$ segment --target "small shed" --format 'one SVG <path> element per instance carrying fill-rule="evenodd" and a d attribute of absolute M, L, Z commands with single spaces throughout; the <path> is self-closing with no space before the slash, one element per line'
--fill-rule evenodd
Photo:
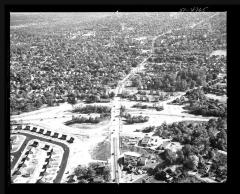
<path fill-rule="evenodd" d="M 38 133 L 41 134 L 43 134 L 44 133 L 44 129 L 40 129 Z"/>
<path fill-rule="evenodd" d="M 51 131 L 47 131 L 45 134 L 46 136 L 50 136 L 51 135 Z"/>
<path fill-rule="evenodd" d="M 35 140 L 31 146 L 33 147 L 37 147 L 39 143 L 36 141 Z"/>
<path fill-rule="evenodd" d="M 58 138 L 59 135 L 60 134 L 55 132 L 52 137 L 54 138 Z"/>
<path fill-rule="evenodd" d="M 31 131 L 34 132 L 38 131 L 37 130 L 36 126 L 35 128 L 34 126 Z"/>
<path fill-rule="evenodd" d="M 42 149 L 47 151 L 50 147 L 50 145 L 45 144 L 45 145 Z"/>
<path fill-rule="evenodd" d="M 64 135 L 64 134 L 58 139 L 66 140 L 67 136 L 68 135 Z"/>
<path fill-rule="evenodd" d="M 68 141 L 69 143 L 73 143 L 74 139 L 72 136 Z"/>
<path fill-rule="evenodd" d="M 17 130 L 22 130 L 22 125 L 18 125 L 16 129 Z"/>
<path fill-rule="evenodd" d="M 31 129 L 29 125 L 27 126 L 26 126 L 24 130 L 30 130 Z"/>

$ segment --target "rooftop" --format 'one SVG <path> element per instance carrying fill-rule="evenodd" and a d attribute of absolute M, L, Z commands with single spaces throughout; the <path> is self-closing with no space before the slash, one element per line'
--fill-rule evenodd
<path fill-rule="evenodd" d="M 125 152 L 124 155 L 125 157 L 125 155 L 130 156 L 137 157 L 141 157 L 141 154 L 134 152 Z"/>

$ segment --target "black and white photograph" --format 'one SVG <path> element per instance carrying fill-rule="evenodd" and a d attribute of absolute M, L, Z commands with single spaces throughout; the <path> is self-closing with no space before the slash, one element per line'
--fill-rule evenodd
<path fill-rule="evenodd" d="M 93 183 L 110 183 L 114 184 L 131 183 L 225 183 L 227 179 L 227 36 L 227 11 L 181 10 L 173 12 L 126 12 L 122 11 L 102 12 L 10 12 L 9 30 L 10 34 L 9 55 L 10 68 L 9 87 L 10 136 L 8 141 L 10 146 L 9 155 L 11 184 L 61 183 L 70 184 Z"/>

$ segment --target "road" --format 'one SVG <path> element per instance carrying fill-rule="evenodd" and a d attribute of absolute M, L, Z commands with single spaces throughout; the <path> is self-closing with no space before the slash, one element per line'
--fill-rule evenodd
<path fill-rule="evenodd" d="M 15 159 L 11 165 L 12 170 L 13 169 L 18 160 L 21 155 L 22 152 L 24 152 L 23 149 L 24 151 L 26 147 L 26 143 L 32 139 L 40 139 L 38 140 L 43 141 L 55 144 L 63 148 L 63 150 L 64 150 L 62 159 L 61 163 L 59 167 L 59 171 L 56 177 L 53 182 L 56 183 L 60 183 L 64 172 L 67 164 L 67 162 L 69 155 L 69 147 L 63 143 L 58 142 L 53 140 L 51 140 L 41 137 L 33 135 L 24 132 L 20 132 L 16 134 L 25 135 L 27 137 L 20 149 L 19 151 L 14 154 L 15 155 L 14 159 Z"/>
<path fill-rule="evenodd" d="M 154 53 L 154 43 L 156 39 L 166 34 L 168 34 L 172 32 L 172 30 L 170 30 L 166 32 L 161 34 L 154 37 L 152 43 L 152 52 L 149 56 L 144 59 L 139 65 L 131 70 L 129 74 L 125 76 L 125 78 L 120 81 L 119 82 L 115 90 L 115 94 L 111 115 L 111 123 L 110 127 L 111 133 L 110 137 L 111 143 L 111 159 L 110 157 L 111 165 L 111 176 L 112 182 L 119 183 L 121 171 L 119 166 L 117 162 L 118 159 L 120 154 L 120 146 L 119 142 L 120 132 L 120 124 L 121 126 L 120 117 L 120 110 L 121 104 L 119 95 L 122 93 L 122 90 L 125 86 L 127 80 L 131 78 L 136 73 L 142 69 L 149 58 L 152 57 L 152 53 L 153 53 Z M 197 23 L 190 26 L 192 29 L 207 20 L 205 19 Z M 215 14 L 206 19 L 212 18 L 213 17 L 218 14 Z M 181 97 L 183 95 L 179 95 L 179 96 L 174 97 L 174 99 Z M 166 103 L 170 101 L 167 101 L 163 103 Z M 181 30 L 179 29 L 173 29 L 176 30 Z"/>
<path fill-rule="evenodd" d="M 114 100 L 115 104 L 112 108 L 111 115 L 111 128 L 110 126 L 111 133 L 110 137 L 111 145 L 111 160 L 110 158 L 111 164 L 111 176 L 112 182 L 119 183 L 119 176 L 120 170 L 117 162 L 120 154 L 119 145 L 119 130 L 120 108 L 119 97 L 115 97 Z"/>
<path fill-rule="evenodd" d="M 152 45 L 152 53 L 154 53 L 154 44 L 157 39 L 162 36 L 168 34 L 172 33 L 173 30 L 175 31 L 180 30 L 187 28 L 190 29 L 188 28 L 192 29 L 199 25 L 203 23 L 207 20 L 219 14 L 220 13 L 217 13 L 212 15 L 206 19 L 202 20 L 197 23 L 195 23 L 189 26 L 187 24 L 185 27 L 179 28 L 174 28 L 176 29 L 170 30 L 153 38 Z"/>
<path fill-rule="evenodd" d="M 111 176 L 112 182 L 119 183 L 121 172 L 120 167 L 117 162 L 120 154 L 120 139 L 119 141 L 120 133 L 120 124 L 121 126 L 120 115 L 121 99 L 119 96 L 122 92 L 122 90 L 125 86 L 127 80 L 133 76 L 134 74 L 138 72 L 140 68 L 142 68 L 147 61 L 151 56 L 151 55 L 146 58 L 136 67 L 132 69 L 128 75 L 126 75 L 124 79 L 120 81 L 119 82 L 115 90 L 115 96 L 113 100 L 113 106 L 111 112 L 111 125 L 110 129 L 111 134 L 110 138 L 111 142 L 111 157 L 110 162 L 111 160 Z"/>

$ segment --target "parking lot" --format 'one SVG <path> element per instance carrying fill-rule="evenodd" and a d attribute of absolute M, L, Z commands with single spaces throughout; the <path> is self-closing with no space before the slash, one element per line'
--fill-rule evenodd
<path fill-rule="evenodd" d="M 15 160 L 11 162 L 11 178 L 13 183 L 33 183 L 56 182 L 56 183 L 60 182 L 66 167 L 67 162 L 69 154 L 69 148 L 65 144 L 29 134 L 23 132 L 17 135 L 21 136 L 25 136 L 25 142 L 17 152 L 13 153 L 14 158 L 12 159 Z M 11 136 L 16 136 L 16 133 Z"/>

